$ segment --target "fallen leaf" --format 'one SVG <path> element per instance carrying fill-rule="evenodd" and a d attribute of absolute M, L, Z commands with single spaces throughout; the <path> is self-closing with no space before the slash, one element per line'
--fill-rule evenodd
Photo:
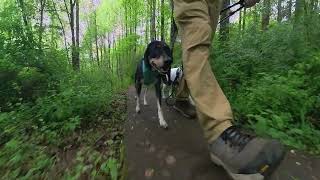
<path fill-rule="evenodd" d="M 171 165 L 175 164 L 176 160 L 174 156 L 170 155 L 166 157 L 166 163 L 169 165 Z"/>
<path fill-rule="evenodd" d="M 151 145 L 149 149 L 150 154 L 151 153 L 155 152 L 156 149 L 154 145 Z"/>
<path fill-rule="evenodd" d="M 150 168 L 149 168 L 145 170 L 145 177 L 147 178 L 151 178 L 154 174 L 154 169 Z"/>

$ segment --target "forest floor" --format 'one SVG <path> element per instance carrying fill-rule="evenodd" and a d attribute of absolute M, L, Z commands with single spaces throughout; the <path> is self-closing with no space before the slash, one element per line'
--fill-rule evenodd
<path fill-rule="evenodd" d="M 67 179 L 116 179 L 120 176 L 118 170 L 122 168 L 124 155 L 122 140 L 123 140 L 124 124 L 126 117 L 126 99 L 127 95 L 125 91 L 114 95 L 112 102 L 110 104 L 110 111 L 107 111 L 102 114 L 98 114 L 96 118 L 83 125 L 77 132 L 65 139 L 62 146 L 51 150 L 52 152 L 57 158 L 54 166 L 49 173 L 51 177 Z M 116 173 L 113 176 L 112 173 Z"/>
<path fill-rule="evenodd" d="M 127 105 L 127 111 L 128 119 L 125 124 L 124 140 L 125 148 L 125 169 L 126 179 L 131 180 L 141 180 L 145 179 L 160 180 L 226 180 L 230 179 L 222 168 L 211 163 L 205 141 L 204 142 L 202 131 L 197 121 L 184 118 L 174 110 L 164 104 L 163 110 L 164 116 L 169 126 L 167 130 L 160 128 L 157 117 L 156 100 L 154 93 L 150 91 L 147 96 L 148 106 L 141 105 L 141 113 L 136 115 L 135 110 L 134 88 L 130 87 L 128 92 Z M 279 167 L 268 179 L 275 180 L 320 180 L 320 158 L 319 158 L 288 148 L 287 154 Z"/>

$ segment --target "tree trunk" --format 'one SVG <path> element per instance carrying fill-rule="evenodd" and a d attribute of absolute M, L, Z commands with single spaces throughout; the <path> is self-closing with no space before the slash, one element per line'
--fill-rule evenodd
<path fill-rule="evenodd" d="M 270 0 L 264 0 L 263 3 L 262 21 L 262 30 L 267 30 L 269 24 L 271 11 L 271 7 Z"/>
<path fill-rule="evenodd" d="M 75 1 L 76 5 L 75 3 L 76 9 L 76 47 L 75 60 L 74 65 L 76 70 L 79 70 L 80 68 L 80 50 L 79 33 L 79 27 L 80 29 L 79 24 L 80 26 L 79 21 L 79 8 L 80 10 L 79 4 L 79 0 L 75 0 L 76 2 Z"/>
<path fill-rule="evenodd" d="M 277 21 L 279 24 L 282 20 L 282 0 L 278 0 L 277 5 Z"/>
<path fill-rule="evenodd" d="M 239 25 L 238 23 L 239 31 L 240 32 L 241 32 L 242 26 L 242 10 L 240 10 L 239 13 L 239 23 L 238 21 Z"/>
<path fill-rule="evenodd" d="M 100 57 L 101 65 L 104 66 L 105 64 L 103 50 L 104 45 L 103 47 L 103 41 L 101 37 L 100 39 L 100 49 L 99 47 L 100 51 Z"/>
<path fill-rule="evenodd" d="M 317 10 L 316 6 L 317 8 L 316 4 L 317 6 L 317 1 L 315 0 L 311 0 L 310 9 L 312 13 L 316 12 L 316 8 Z"/>
<path fill-rule="evenodd" d="M 257 6 L 254 6 L 254 25 L 256 28 L 259 20 L 258 12 L 257 7 Z"/>
<path fill-rule="evenodd" d="M 303 15 L 304 8 L 305 2 L 305 0 L 297 0 L 296 2 L 295 11 L 295 15 L 294 13 L 295 19 L 295 24 L 300 21 L 300 20 Z"/>
<path fill-rule="evenodd" d="M 69 2 L 70 8 L 70 20 L 71 36 L 72 44 L 71 48 L 72 52 L 71 51 L 72 57 L 72 65 L 74 70 L 77 70 L 76 53 L 77 55 L 76 50 L 76 46 L 75 29 L 75 24 L 74 20 L 75 20 L 74 16 L 74 12 L 75 2 L 72 1 L 74 0 L 70 0 Z"/>
<path fill-rule="evenodd" d="M 291 19 L 292 9 L 292 0 L 289 0 L 288 4 L 287 7 L 288 5 L 287 10 L 287 18 L 290 19 Z"/>
<path fill-rule="evenodd" d="M 55 0 L 50 1 L 52 2 L 52 5 L 54 13 L 58 20 L 60 24 L 62 31 L 63 35 L 64 43 L 65 48 L 68 62 L 71 62 L 68 60 L 70 60 L 68 48 L 66 37 L 65 28 L 61 18 L 59 15 L 58 11 L 57 10 Z"/>
<path fill-rule="evenodd" d="M 111 54 L 111 44 L 110 37 L 110 33 L 108 33 L 108 67 L 111 71 L 112 70 L 111 65 L 111 59 L 112 61 Z"/>
<path fill-rule="evenodd" d="M 243 18 L 242 22 L 242 24 L 243 22 L 242 27 L 243 32 L 245 30 L 246 20 L 246 13 L 247 9 L 245 8 L 244 7 L 243 15 L 242 20 Z"/>
<path fill-rule="evenodd" d="M 38 41 L 39 50 L 42 50 L 42 39 L 44 30 L 43 25 L 44 7 L 45 9 L 46 0 L 40 0 L 40 19 L 39 34 L 39 43 Z"/>
<path fill-rule="evenodd" d="M 27 15 L 25 7 L 25 3 L 24 0 L 18 0 L 20 8 L 22 13 L 22 17 L 23 21 L 26 31 L 25 36 L 26 34 L 26 41 L 30 46 L 34 41 L 32 31 L 31 25 L 29 23 L 29 19 Z M 30 47 L 31 49 L 31 46 Z"/>
<path fill-rule="evenodd" d="M 148 36 L 150 31 L 149 28 L 149 21 L 147 18 L 146 20 L 145 24 L 146 22 L 145 31 L 145 43 L 148 44 L 149 40 L 149 36 Z"/>
<path fill-rule="evenodd" d="M 161 41 L 165 41 L 164 32 L 164 0 L 161 0 Z"/>
<path fill-rule="evenodd" d="M 170 2 L 171 8 L 171 22 L 170 37 L 170 47 L 173 53 L 174 47 L 174 43 L 175 45 L 176 38 L 178 34 L 178 29 L 176 24 L 174 20 L 174 7 L 173 0 L 170 0 L 171 4 Z"/>
<path fill-rule="evenodd" d="M 98 38 L 98 34 L 97 19 L 97 14 L 95 9 L 94 14 L 94 22 L 95 34 L 95 38 L 96 54 L 96 58 L 98 66 L 100 66 L 99 53 Z"/>
<path fill-rule="evenodd" d="M 134 22 L 134 34 L 137 34 L 137 30 L 138 22 L 137 15 L 135 15 Z M 134 50 L 134 54 L 133 58 L 137 57 L 136 56 L 137 50 L 137 40 L 135 37 Z"/>
<path fill-rule="evenodd" d="M 151 0 L 151 14 L 152 12 L 151 19 L 151 27 L 150 31 L 151 31 L 150 33 L 151 37 L 150 37 L 152 41 L 155 40 L 156 40 L 156 31 L 155 27 L 156 19 L 156 0 Z"/>
<path fill-rule="evenodd" d="M 128 7 L 127 9 L 127 4 L 125 1 L 124 6 L 124 10 L 125 10 L 124 14 L 125 18 L 125 23 L 124 21 L 125 25 L 125 37 L 129 36 L 128 35 L 128 9 L 127 11 Z"/>
<path fill-rule="evenodd" d="M 219 36 L 221 44 L 225 44 L 225 43 L 229 38 L 229 33 L 230 29 L 229 31 L 230 18 L 228 18 L 226 19 L 220 23 L 220 27 L 219 31 L 220 37 Z M 223 3 L 223 8 L 225 8 L 229 6 L 230 4 L 230 0 L 224 0 Z M 226 11 L 221 14 L 221 19 L 223 19 L 228 16 L 228 15 L 230 11 Z"/>
<path fill-rule="evenodd" d="M 104 64 L 108 69 L 108 57 L 106 45 L 105 41 L 107 38 L 104 34 L 102 42 L 103 46 L 103 52 L 104 56 L 103 54 L 104 60 Z"/>

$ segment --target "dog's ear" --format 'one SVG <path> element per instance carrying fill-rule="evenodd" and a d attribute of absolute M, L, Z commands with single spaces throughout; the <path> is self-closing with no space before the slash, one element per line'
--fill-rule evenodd
<path fill-rule="evenodd" d="M 150 54 L 152 49 L 155 48 L 156 43 L 158 43 L 160 42 L 155 40 L 153 41 L 148 44 L 144 54 L 144 61 L 146 66 L 150 68 L 151 68 L 151 66 L 148 60 L 149 60 Z"/>

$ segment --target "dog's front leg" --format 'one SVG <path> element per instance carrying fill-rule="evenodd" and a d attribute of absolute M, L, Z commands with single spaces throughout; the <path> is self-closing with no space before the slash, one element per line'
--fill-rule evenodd
<path fill-rule="evenodd" d="M 146 87 L 144 93 L 144 105 L 148 105 L 146 100 L 146 96 L 148 88 L 149 87 Z"/>
<path fill-rule="evenodd" d="M 161 127 L 166 128 L 168 127 L 167 123 L 164 119 L 161 106 L 161 97 L 162 99 L 161 95 L 162 97 L 161 92 L 161 80 L 159 79 L 157 83 L 155 85 L 156 94 L 157 98 L 157 102 L 158 114 L 159 122 Z"/>
<path fill-rule="evenodd" d="M 140 97 L 142 85 L 142 83 L 141 83 L 137 81 L 136 80 L 136 85 L 135 83 L 136 89 L 136 98 L 135 96 L 136 100 L 136 113 L 140 113 Z"/>
<path fill-rule="evenodd" d="M 192 97 L 189 95 L 189 101 L 194 107 L 195 105 L 195 103 Z"/>
<path fill-rule="evenodd" d="M 164 83 L 162 86 L 162 96 L 163 94 L 162 98 L 164 99 L 167 98 L 165 91 L 167 87 Z"/>

